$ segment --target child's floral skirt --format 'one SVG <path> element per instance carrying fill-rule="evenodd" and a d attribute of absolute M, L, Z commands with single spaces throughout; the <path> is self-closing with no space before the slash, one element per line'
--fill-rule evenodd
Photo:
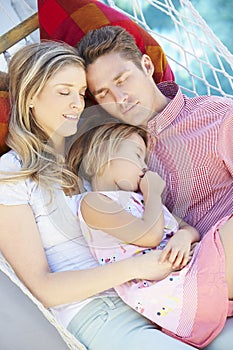
<path fill-rule="evenodd" d="M 161 327 L 164 332 L 170 335 L 199 348 L 207 346 L 221 331 L 225 323 L 227 316 L 233 316 L 233 302 L 228 301 L 228 293 L 225 274 L 225 257 L 224 252 L 218 232 L 218 228 L 230 218 L 227 217 L 220 221 L 208 232 L 197 246 L 191 261 L 187 266 L 180 271 L 171 274 L 163 280 L 158 282 L 139 280 L 131 281 L 115 288 L 121 298 L 130 306 Z"/>

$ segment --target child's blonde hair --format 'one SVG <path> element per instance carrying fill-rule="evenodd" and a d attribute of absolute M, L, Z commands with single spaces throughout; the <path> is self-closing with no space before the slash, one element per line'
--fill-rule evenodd
<path fill-rule="evenodd" d="M 83 133 L 73 144 L 68 154 L 67 163 L 68 169 L 77 174 L 81 178 L 83 178 L 90 182 L 95 173 L 100 175 L 104 165 L 109 164 L 112 156 L 116 151 L 122 141 L 128 138 L 135 133 L 142 137 L 147 148 L 147 132 L 145 129 L 127 124 L 114 122 L 94 127 Z"/>

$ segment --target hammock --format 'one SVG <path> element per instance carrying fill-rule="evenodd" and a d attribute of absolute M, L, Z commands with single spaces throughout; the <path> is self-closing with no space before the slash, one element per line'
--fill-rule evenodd
<path fill-rule="evenodd" d="M 172 1 L 174 0 L 131 0 L 129 13 L 125 12 L 114 4 L 118 1 L 108 0 L 104 2 L 111 7 L 127 15 L 150 33 L 163 48 L 167 56 L 170 65 L 175 75 L 175 79 L 185 93 L 193 96 L 201 94 L 217 94 L 229 97 L 233 97 L 233 56 L 215 35 L 192 5 L 190 1 L 186 0 Z M 33 15 L 8 32 L 0 37 L 0 53 L 7 61 L 14 50 L 15 44 L 22 40 L 24 44 L 30 41 L 37 40 L 29 35 L 38 28 L 38 19 L 37 14 L 34 9 L 29 9 Z M 0 269 L 34 302 L 50 323 L 54 325 L 70 349 L 75 350 L 85 350 L 84 346 L 56 321 L 52 314 L 35 298 L 17 277 L 2 255 L 0 253 Z M 169 19 L 169 33 L 160 31 L 156 28 L 152 28 L 143 11 L 148 5 L 155 13 L 155 26 L 157 18 L 162 15 Z M 28 7 L 27 1 L 20 1 L 21 6 L 24 4 Z M 0 1 L 0 10 L 3 11 L 2 3 Z"/>
<path fill-rule="evenodd" d="M 111 0 L 106 0 L 101 2 L 103 2 L 125 14 L 141 26 L 157 40 L 165 52 L 171 67 L 175 75 L 176 81 L 181 87 L 184 93 L 190 96 L 208 94 L 216 94 L 229 97 L 233 97 L 233 56 L 213 32 L 188 0 L 164 0 L 160 1 L 156 0 L 131 0 L 128 4 L 128 13 L 116 5 L 117 1 Z M 27 36 L 38 27 L 38 22 L 37 15 L 35 14 L 24 23 L 21 23 L 19 27 L 2 36 L 0 42 L 0 53 L 4 52 L 7 60 L 9 59 L 9 54 L 7 50 L 15 43 L 24 38 L 25 43 L 38 40 L 38 36 Z M 15 8 L 18 13 L 24 8 L 23 15 L 24 20 L 26 15 L 33 14 L 36 5 L 31 9 L 26 0 L 20 3 L 20 9 L 17 1 L 13 1 Z M 163 15 L 163 21 L 169 22 L 169 30 L 165 32 L 156 27 L 157 20 Z M 153 17 L 153 21 L 146 18 L 144 13 L 148 6 L 151 11 Z M 14 23 L 14 19 L 6 14 L 9 18 L 9 23 Z M 0 9 L 4 12 L 4 7 L 0 1 Z"/>

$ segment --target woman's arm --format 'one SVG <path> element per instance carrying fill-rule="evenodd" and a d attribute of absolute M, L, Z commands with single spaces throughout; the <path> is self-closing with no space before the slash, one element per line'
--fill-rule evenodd
<path fill-rule="evenodd" d="M 46 258 L 44 250 L 32 210 L 29 205 L 8 206 L 0 205 L 0 250 L 11 265 L 19 277 L 31 291 L 46 307 L 78 301 L 85 299 L 98 293 L 135 278 L 159 280 L 167 276 L 171 271 L 171 264 L 167 263 L 160 265 L 158 262 L 160 252 L 155 251 L 115 263 L 109 264 L 86 270 L 72 271 L 68 271 L 52 273 L 49 268 Z"/>
<path fill-rule="evenodd" d="M 82 215 L 87 225 L 92 228 L 101 230 L 125 242 L 144 247 L 154 247 L 158 245 L 162 239 L 164 227 L 164 217 L 161 200 L 161 193 L 164 187 L 164 182 L 155 172 L 148 171 L 142 179 L 140 184 L 140 188 L 144 197 L 145 210 L 142 218 L 138 218 L 129 213 L 117 203 L 104 195 L 96 192 L 91 192 L 86 195 L 82 201 L 81 206 Z"/>

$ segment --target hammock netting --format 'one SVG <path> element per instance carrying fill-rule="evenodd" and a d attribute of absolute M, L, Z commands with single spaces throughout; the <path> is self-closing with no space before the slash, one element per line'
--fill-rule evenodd
<path fill-rule="evenodd" d="M 116 6 L 117 1 L 109 0 L 104 2 L 126 14 L 150 33 L 164 49 L 170 65 L 175 75 L 176 82 L 180 85 L 185 94 L 190 96 L 208 94 L 214 94 L 233 97 L 233 56 L 208 26 L 204 20 L 195 9 L 190 1 L 186 0 L 165 0 L 161 1 L 143 0 L 131 0 L 127 5 L 128 12 L 123 11 L 123 9 Z"/>

